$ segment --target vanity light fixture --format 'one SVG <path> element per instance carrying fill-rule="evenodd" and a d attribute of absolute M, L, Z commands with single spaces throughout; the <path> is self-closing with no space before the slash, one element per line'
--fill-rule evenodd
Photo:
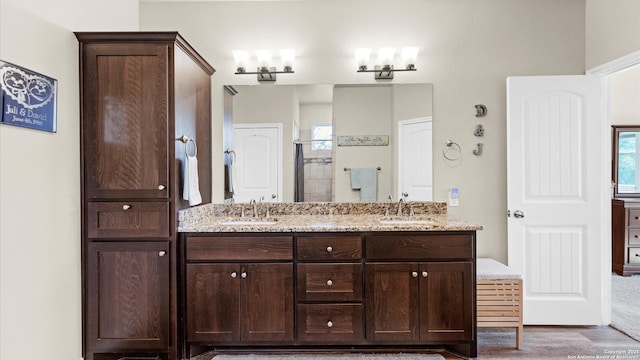
<path fill-rule="evenodd" d="M 371 48 L 362 48 L 356 49 L 356 59 L 358 64 L 358 68 L 357 72 L 375 72 L 375 80 L 380 80 L 393 79 L 393 73 L 397 71 L 416 71 L 415 63 L 417 59 L 417 55 L 419 51 L 419 47 L 404 47 L 400 53 L 404 64 L 404 68 L 394 69 L 393 62 L 396 50 L 395 48 L 380 48 L 378 51 L 378 59 L 379 65 L 375 65 L 373 70 L 368 70 L 368 64 L 371 52 Z"/>
<path fill-rule="evenodd" d="M 281 62 L 283 67 L 283 71 L 277 71 L 275 66 L 272 66 L 272 54 L 270 50 L 262 49 L 260 50 L 256 50 L 256 57 L 258 65 L 256 72 L 246 72 L 250 57 L 249 52 L 244 50 L 236 50 L 232 51 L 236 65 L 236 70 L 235 74 L 257 74 L 258 81 L 276 81 L 276 73 L 294 73 L 293 68 L 293 62 L 295 55 L 294 49 L 281 49 L 280 52 Z"/>

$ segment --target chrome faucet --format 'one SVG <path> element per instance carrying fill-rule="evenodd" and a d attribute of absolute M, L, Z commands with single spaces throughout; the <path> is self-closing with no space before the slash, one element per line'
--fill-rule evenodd
<path fill-rule="evenodd" d="M 249 205 L 253 205 L 253 217 L 257 217 L 257 206 L 256 201 L 255 199 L 251 199 L 249 203 Z"/>
<path fill-rule="evenodd" d="M 404 198 L 400 198 L 398 201 L 398 203 L 397 216 L 401 217 L 403 213 L 402 204 L 406 202 L 405 201 Z"/>

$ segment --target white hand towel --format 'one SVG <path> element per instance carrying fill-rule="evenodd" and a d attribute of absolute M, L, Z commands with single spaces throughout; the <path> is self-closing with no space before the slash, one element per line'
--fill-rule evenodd
<path fill-rule="evenodd" d="M 196 156 L 192 156 L 186 155 L 185 159 L 184 172 L 183 199 L 189 201 L 189 205 L 192 206 L 202 203 L 201 195 L 199 189 L 198 164 Z"/>

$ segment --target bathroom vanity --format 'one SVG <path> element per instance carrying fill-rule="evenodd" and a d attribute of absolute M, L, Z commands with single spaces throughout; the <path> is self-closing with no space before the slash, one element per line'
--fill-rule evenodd
<path fill-rule="evenodd" d="M 445 349 L 466 357 L 476 357 L 475 292 L 475 239 L 480 226 L 448 217 L 443 203 L 410 203 L 415 215 L 385 216 L 385 204 L 270 204 L 271 217 L 239 217 L 241 205 L 207 205 L 180 212 L 180 271 L 184 359 L 205 351 L 272 351 L 307 349 L 330 351 L 357 350 L 413 351 L 432 348 Z M 261 204 L 257 212 L 265 213 L 267 204 Z"/>

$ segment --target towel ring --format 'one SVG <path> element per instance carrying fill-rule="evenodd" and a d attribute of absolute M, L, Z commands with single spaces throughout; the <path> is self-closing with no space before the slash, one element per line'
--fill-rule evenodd
<path fill-rule="evenodd" d="M 188 139 L 185 144 L 185 153 L 187 157 L 196 157 L 197 155 L 197 146 L 195 140 L 192 138 L 188 138 Z M 189 144 L 192 143 L 193 143 L 193 155 L 189 155 Z"/>
<path fill-rule="evenodd" d="M 452 161 L 456 161 L 460 159 L 462 154 L 461 148 L 459 144 L 449 139 L 446 143 L 446 147 L 442 149 L 442 153 L 444 158 L 447 160 Z M 447 154 L 448 150 L 454 152 L 453 156 Z M 455 153 L 458 153 L 456 157 Z"/>

